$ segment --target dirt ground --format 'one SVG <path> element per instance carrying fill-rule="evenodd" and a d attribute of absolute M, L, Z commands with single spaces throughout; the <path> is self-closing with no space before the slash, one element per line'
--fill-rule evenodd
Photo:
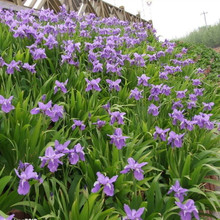
<path fill-rule="evenodd" d="M 218 48 L 214 48 L 215 51 L 219 53 L 220 53 L 220 47 L 216 47 Z"/>

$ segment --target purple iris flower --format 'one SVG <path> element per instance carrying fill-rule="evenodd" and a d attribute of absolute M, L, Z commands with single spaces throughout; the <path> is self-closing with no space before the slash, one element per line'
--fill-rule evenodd
<path fill-rule="evenodd" d="M 152 85 L 151 92 L 150 90 L 151 94 L 148 99 L 149 100 L 155 99 L 153 100 L 158 101 L 159 101 L 159 99 L 158 95 L 161 94 L 162 84 L 158 85 L 153 85 L 152 83 L 151 87 Z"/>
<path fill-rule="evenodd" d="M 203 94 L 204 88 L 195 88 L 194 90 L 194 94 L 197 96 L 203 96 Z"/>
<path fill-rule="evenodd" d="M 182 139 L 185 134 L 186 133 L 181 134 L 177 134 L 174 132 L 172 130 L 169 134 L 168 140 L 168 144 L 171 144 L 172 147 L 176 147 L 178 148 L 182 147 Z"/>
<path fill-rule="evenodd" d="M 192 109 L 194 107 L 195 108 L 196 106 L 196 102 L 194 101 L 191 101 L 187 102 L 187 107 L 188 109 Z"/>
<path fill-rule="evenodd" d="M 192 101 L 197 101 L 198 99 L 196 95 L 194 94 L 189 94 L 189 99 Z"/>
<path fill-rule="evenodd" d="M 208 103 L 202 102 L 202 103 L 204 107 L 203 109 L 204 111 L 208 110 L 212 110 L 212 106 L 214 106 L 214 103 L 212 102 Z"/>
<path fill-rule="evenodd" d="M 181 100 L 174 102 L 172 106 L 172 110 L 179 108 L 183 108 L 184 107 L 181 101 Z"/>
<path fill-rule="evenodd" d="M 25 69 L 26 69 L 32 73 L 36 73 L 36 72 L 35 68 L 36 64 L 31 65 L 27 63 L 24 63 L 22 67 Z"/>
<path fill-rule="evenodd" d="M 182 188 L 180 185 L 179 181 L 177 180 L 174 185 L 173 184 L 168 192 L 169 195 L 171 192 L 175 192 L 174 196 L 179 199 L 180 202 L 183 202 L 184 198 L 184 196 L 188 195 L 185 193 L 189 190 L 188 189 Z"/>
<path fill-rule="evenodd" d="M 147 55 L 149 58 L 150 63 L 152 61 L 156 61 L 157 59 L 157 58 L 156 54 L 151 55 L 149 54 Z"/>
<path fill-rule="evenodd" d="M 204 73 L 204 69 L 198 68 L 196 73 Z"/>
<path fill-rule="evenodd" d="M 191 83 L 195 86 L 201 85 L 202 84 L 200 80 L 198 79 L 192 79 L 193 83 Z"/>
<path fill-rule="evenodd" d="M 42 168 L 43 167 L 48 163 L 48 167 L 50 171 L 50 172 L 54 172 L 58 170 L 57 169 L 59 165 L 59 164 L 63 164 L 59 159 L 59 158 L 64 156 L 66 154 L 60 153 L 56 153 L 50 145 L 46 150 L 45 152 L 45 156 L 41 157 L 38 158 L 40 158 L 42 162 L 40 167 Z"/>
<path fill-rule="evenodd" d="M 121 79 L 117 79 L 116 81 L 113 81 L 109 79 L 106 80 L 106 81 L 109 85 L 109 89 L 111 90 L 115 89 L 116 91 L 120 91 L 120 86 L 119 85 L 121 81 Z"/>
<path fill-rule="evenodd" d="M 96 182 L 95 181 L 94 186 L 91 191 L 93 193 L 94 193 L 98 192 L 101 187 L 102 184 L 104 186 L 104 190 L 103 190 L 106 195 L 109 196 L 113 196 L 114 194 L 114 187 L 113 183 L 117 180 L 118 176 L 119 175 L 113 176 L 110 180 L 109 177 L 103 175 L 103 174 L 99 172 L 95 173 L 97 174 L 98 178 Z"/>
<path fill-rule="evenodd" d="M 85 130 L 85 126 L 86 127 L 83 123 L 83 122 L 79 120 L 75 120 L 74 118 L 73 122 L 74 120 L 74 124 L 72 126 L 72 130 L 73 130 L 77 127 L 79 127 L 80 130 Z"/>
<path fill-rule="evenodd" d="M 52 101 L 49 101 L 49 102 L 45 104 L 41 102 L 38 102 L 38 106 L 40 106 L 38 108 L 34 108 L 29 112 L 32 114 L 37 114 L 41 112 L 41 110 L 43 114 L 44 112 L 44 114 L 48 111 L 49 111 L 52 106 Z"/>
<path fill-rule="evenodd" d="M 63 84 L 63 82 L 59 82 L 58 80 L 55 81 L 55 85 L 56 85 L 54 88 L 54 94 L 56 94 L 58 90 L 59 87 L 60 89 L 64 94 L 67 93 L 67 90 L 65 86 L 66 86 L 68 82 L 68 78 Z"/>
<path fill-rule="evenodd" d="M 52 108 L 47 110 L 45 113 L 46 115 L 50 117 L 53 122 L 55 122 L 59 120 L 59 118 L 63 118 L 63 113 L 64 111 L 63 106 L 58 106 L 60 105 L 55 104 Z"/>
<path fill-rule="evenodd" d="M 173 122 L 172 120 L 173 125 L 176 125 L 177 124 L 177 120 L 178 121 L 182 122 L 184 119 L 184 115 L 183 114 L 184 110 L 180 111 L 176 109 L 175 110 L 174 108 L 173 113 L 170 114 L 169 112 L 169 116 L 173 118 Z"/>
<path fill-rule="evenodd" d="M 0 220 L 13 220 L 13 219 L 15 215 L 13 214 L 11 215 L 6 218 L 5 218 L 2 216 L 0 216 Z"/>
<path fill-rule="evenodd" d="M 124 120 L 123 122 L 124 116 L 126 113 L 123 112 L 121 113 L 118 111 L 114 112 L 109 112 L 109 113 L 111 116 L 110 125 L 113 125 L 116 120 L 118 124 L 124 124 Z"/>
<path fill-rule="evenodd" d="M 198 213 L 198 211 L 195 205 L 193 200 L 191 199 L 190 199 L 184 204 L 180 202 L 175 202 L 176 204 L 181 210 L 179 213 L 179 214 L 181 218 L 181 220 L 191 220 L 192 218 L 192 213 L 197 220 L 199 220 L 200 219 Z"/>
<path fill-rule="evenodd" d="M 125 169 L 120 172 L 120 173 L 124 174 L 129 172 L 131 169 L 134 173 L 134 175 L 135 179 L 139 180 L 143 180 L 144 178 L 144 174 L 143 176 L 144 171 L 141 168 L 147 164 L 149 163 L 145 162 L 139 164 L 138 162 L 137 162 L 132 158 L 128 158 L 128 165 L 127 165 L 123 168 Z"/>
<path fill-rule="evenodd" d="M 176 95 L 178 95 L 176 97 L 181 99 L 187 96 L 185 94 L 187 91 L 187 89 L 186 89 L 182 91 L 176 91 Z"/>
<path fill-rule="evenodd" d="M 20 71 L 20 67 L 21 61 L 16 62 L 15 60 L 12 60 L 10 64 L 4 64 L 8 67 L 7 68 L 6 72 L 9 74 L 14 74 L 14 70 L 17 69 L 15 70 Z"/>
<path fill-rule="evenodd" d="M 56 154 L 63 153 L 65 154 L 69 152 L 68 145 L 69 145 L 71 141 L 67 141 L 63 144 L 60 144 L 58 140 L 55 140 L 55 148 Z"/>
<path fill-rule="evenodd" d="M 167 96 L 169 96 L 171 93 L 171 89 L 173 88 L 166 85 L 163 85 L 161 91 L 161 93 Z"/>
<path fill-rule="evenodd" d="M 155 49 L 155 48 L 149 45 L 147 45 L 147 50 L 150 51 L 154 51 Z"/>
<path fill-rule="evenodd" d="M 129 97 L 130 98 L 134 97 L 136 101 L 137 100 L 139 100 L 144 97 L 142 95 L 143 90 L 139 91 L 136 87 L 133 91 L 132 89 Z"/>
<path fill-rule="evenodd" d="M 164 130 L 156 126 L 156 128 L 155 126 L 156 130 L 153 135 L 154 135 L 154 139 L 157 139 L 159 137 L 162 141 L 166 141 L 166 134 L 170 129 L 171 128 L 165 129 Z"/>
<path fill-rule="evenodd" d="M 140 77 L 138 76 L 137 75 L 138 81 L 138 85 L 149 86 L 151 85 L 149 84 L 148 81 L 150 78 L 151 77 L 148 77 L 144 74 L 143 73 Z"/>
<path fill-rule="evenodd" d="M 196 122 L 194 121 L 190 121 L 186 119 L 184 119 L 180 124 L 180 129 L 186 129 L 190 131 L 192 131 L 194 128 L 194 124 L 196 124 Z"/>
<path fill-rule="evenodd" d="M 106 123 L 106 121 L 103 121 L 99 119 L 96 121 L 98 122 L 92 123 L 98 126 L 96 127 L 100 130 Z"/>
<path fill-rule="evenodd" d="M 45 52 L 45 48 L 37 48 L 33 50 L 30 50 L 30 52 L 32 55 L 34 60 L 36 60 L 43 59 L 47 57 Z"/>
<path fill-rule="evenodd" d="M 70 163 L 70 164 L 74 165 L 80 160 L 85 161 L 85 154 L 83 150 L 85 148 L 81 146 L 82 145 L 78 143 L 78 144 L 75 145 L 74 148 L 69 150 L 69 157 L 68 155 Z"/>
<path fill-rule="evenodd" d="M 159 58 L 163 56 L 165 56 L 165 52 L 163 51 L 158 51 L 156 55 L 158 59 Z"/>
<path fill-rule="evenodd" d="M 169 73 L 166 71 L 162 72 L 159 72 L 159 77 L 160 79 L 164 79 L 168 80 L 169 79 L 168 76 Z"/>
<path fill-rule="evenodd" d="M 46 45 L 50 50 L 54 48 L 54 47 L 58 45 L 58 43 L 55 37 L 56 36 L 54 36 L 51 34 L 49 34 L 47 38 L 45 38 L 43 39 L 47 42 L 43 45 Z"/>
<path fill-rule="evenodd" d="M 6 64 L 3 58 L 0 56 L 0 67 L 3 67 L 5 64 L 6 66 Z"/>
<path fill-rule="evenodd" d="M 98 72 L 102 72 L 103 70 L 103 64 L 98 61 L 94 61 L 93 64 L 93 71 L 94 73 Z"/>
<path fill-rule="evenodd" d="M 187 48 L 182 48 L 181 52 L 184 54 L 186 54 L 188 50 Z"/>
<path fill-rule="evenodd" d="M 212 130 L 214 127 L 214 123 L 210 121 L 210 116 L 212 116 L 212 114 L 210 114 L 200 113 L 199 115 L 195 115 L 193 118 L 193 121 L 195 121 L 197 125 L 201 128 L 205 128 L 209 130 Z"/>
<path fill-rule="evenodd" d="M 132 211 L 128 205 L 124 204 L 124 209 L 126 213 L 126 216 L 122 218 L 124 219 L 122 220 L 142 220 L 141 216 L 143 213 L 145 208 L 144 207 L 140 208 L 137 210 L 132 209 Z"/>
<path fill-rule="evenodd" d="M 121 128 L 116 128 L 113 135 L 107 135 L 110 136 L 111 140 L 110 142 L 111 144 L 115 144 L 115 145 L 118 149 L 122 149 L 122 147 L 126 146 L 125 141 L 125 140 L 130 137 L 124 136 L 123 137 L 122 132 Z"/>
<path fill-rule="evenodd" d="M 11 106 L 11 101 L 13 98 L 13 96 L 11 96 L 7 99 L 5 99 L 1 94 L 0 96 L 0 100 L 1 110 L 6 113 L 8 113 L 15 108 L 12 104 Z"/>
<path fill-rule="evenodd" d="M 158 112 L 159 107 L 153 104 L 151 104 L 148 108 L 148 114 L 152 114 L 154 116 L 158 116 L 159 114 L 159 110 Z"/>
<path fill-rule="evenodd" d="M 16 174 L 20 179 L 18 190 L 18 194 L 23 195 L 29 194 L 28 193 L 30 189 L 30 185 L 28 181 L 28 180 L 33 179 L 35 179 L 41 182 L 42 184 L 42 179 L 39 179 L 39 175 L 35 172 L 32 171 L 34 171 L 34 167 L 31 165 L 26 163 L 26 166 L 21 169 L 15 169 Z M 21 171 L 20 173 L 19 175 L 19 171 Z"/>
<path fill-rule="evenodd" d="M 98 84 L 101 80 L 100 78 L 94 79 L 91 80 L 91 81 L 86 78 L 85 79 L 87 83 L 87 86 L 85 91 L 96 90 L 97 91 L 101 91 L 101 89 Z"/>
<path fill-rule="evenodd" d="M 108 112 L 110 108 L 110 103 L 108 101 L 108 103 L 102 106 L 102 108 L 103 108 Z"/>

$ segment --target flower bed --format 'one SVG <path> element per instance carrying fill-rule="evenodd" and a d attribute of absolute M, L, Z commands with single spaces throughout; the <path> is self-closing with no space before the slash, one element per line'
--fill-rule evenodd
<path fill-rule="evenodd" d="M 205 190 L 205 183 L 219 185 L 218 181 L 206 178 L 210 175 L 219 175 L 220 152 L 219 147 L 219 89 L 216 81 L 204 74 L 204 70 L 198 67 L 185 48 L 167 40 L 163 42 L 158 41 L 155 31 L 150 24 L 136 23 L 132 24 L 112 18 L 100 19 L 91 14 L 79 18 L 75 12 L 67 13 L 64 6 L 59 14 L 46 10 L 38 12 L 38 19 L 33 15 L 33 11 L 23 11 L 16 13 L 9 11 L 0 10 L 0 104 L 1 108 L 0 153 L 2 168 L 0 174 L 0 215 L 6 217 L 13 209 L 20 210 L 34 218 L 70 220 L 75 219 L 79 220 L 130 219 L 180 219 L 188 220 L 192 217 L 204 219 L 213 214 L 207 214 L 206 210 L 219 211 L 219 193 Z M 7 219 L 13 219 L 12 213 Z"/>

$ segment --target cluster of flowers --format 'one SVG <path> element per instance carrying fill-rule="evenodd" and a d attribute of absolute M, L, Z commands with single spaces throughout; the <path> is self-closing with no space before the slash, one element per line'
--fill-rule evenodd
<path fill-rule="evenodd" d="M 29 112 L 34 115 L 37 114 L 41 113 L 50 117 L 53 122 L 55 122 L 59 120 L 59 118 L 63 118 L 63 115 L 64 111 L 63 106 L 60 106 L 56 104 L 53 107 L 52 105 L 52 101 L 49 101 L 49 102 L 45 104 L 41 102 L 38 102 L 38 106 L 40 107 L 34 108 Z"/>
<path fill-rule="evenodd" d="M 68 145 L 70 144 L 70 141 L 66 141 L 64 144 L 60 144 L 58 140 L 55 140 L 55 150 L 50 146 L 46 148 L 44 157 L 39 157 L 41 161 L 41 163 L 40 167 L 43 168 L 47 163 L 48 169 L 52 172 L 56 172 L 58 168 L 59 164 L 63 164 L 60 158 L 65 156 L 67 154 L 70 164 L 74 165 L 78 163 L 79 160 L 84 161 L 85 161 L 85 154 L 83 150 L 84 148 L 79 143 L 74 146 L 73 149 L 68 149 Z M 18 167 L 15 171 L 20 180 L 19 186 L 18 188 L 18 192 L 20 195 L 24 195 L 28 194 L 30 189 L 30 185 L 28 181 L 31 179 L 34 179 L 41 183 L 43 182 L 43 180 L 35 171 L 34 173 L 34 168 L 31 164 L 27 163 L 24 163 L 20 162 Z"/>
<path fill-rule="evenodd" d="M 56 139 L 55 144 L 55 150 L 50 146 L 46 149 L 45 154 L 46 155 L 42 157 L 38 157 L 40 158 L 42 163 L 41 163 L 40 167 L 42 168 L 43 167 L 47 164 L 48 168 L 50 171 L 51 172 L 56 172 L 58 168 L 59 164 L 63 164 L 60 158 L 66 155 L 67 155 L 69 160 L 70 164 L 75 165 L 79 160 L 84 161 L 85 161 L 85 154 L 83 150 L 84 148 L 79 143 L 75 145 L 73 149 L 68 149 L 68 145 L 70 144 L 70 141 L 66 141 L 64 144 L 60 144 Z"/>
<path fill-rule="evenodd" d="M 193 200 L 191 199 L 187 200 L 184 204 L 183 202 L 184 200 L 184 196 L 188 195 L 186 193 L 188 190 L 181 187 L 179 181 L 177 180 L 173 186 L 172 185 L 170 189 L 168 192 L 169 195 L 172 192 L 174 192 L 174 197 L 178 199 L 179 201 L 174 203 L 176 203 L 176 204 L 181 210 L 179 214 L 181 218 L 181 220 L 189 220 L 192 218 L 192 214 L 193 214 L 195 218 L 199 220 L 200 219 L 198 213 L 198 211 L 195 205 Z"/>
<path fill-rule="evenodd" d="M 35 63 L 31 64 L 13 60 L 7 64 L 1 56 L 0 59 L 0 67 L 6 68 L 7 74 L 14 74 L 15 71 L 21 71 L 21 68 L 28 70 L 32 73 L 36 73 L 35 67 L 38 61 L 47 58 L 46 50 L 42 46 L 50 50 L 58 46 L 58 38 L 66 33 L 71 37 L 78 31 L 80 36 L 88 41 L 83 43 L 70 40 L 62 41 L 61 47 L 61 65 L 67 65 L 79 66 L 79 53 L 87 51 L 88 58 L 88 69 L 95 73 L 116 73 L 120 78 L 125 62 L 133 66 L 145 67 L 147 63 L 155 62 L 168 55 L 172 54 L 175 48 L 175 44 L 166 40 L 162 45 L 163 50 L 155 51 L 155 48 L 149 45 L 147 47 L 148 54 L 123 54 L 123 51 L 117 49 L 125 45 L 128 48 L 133 48 L 142 42 L 146 42 L 149 34 L 155 34 L 155 31 L 150 24 L 135 23 L 129 26 L 127 21 L 120 21 L 115 18 L 100 19 L 91 14 L 81 18 L 74 12 L 68 13 L 63 6 L 60 13 L 56 14 L 49 10 L 39 11 L 38 15 L 40 23 L 35 22 L 32 10 L 28 11 L 18 12 L 16 21 L 14 12 L 0 10 L 0 21 L 8 25 L 15 38 L 33 38 L 35 42 L 31 45 L 27 46 Z M 172 108 L 173 112 L 169 115 L 172 120 L 173 125 L 179 125 L 181 129 L 193 130 L 196 123 L 200 128 L 205 128 L 210 130 L 214 128 L 214 122 L 209 121 L 212 114 L 201 113 L 193 116 L 191 120 L 186 119 L 184 114 L 187 110 L 183 108 L 182 100 L 186 99 L 187 109 L 196 108 L 199 97 L 203 95 L 204 88 L 199 88 L 202 84 L 200 79 L 192 79 L 193 93 L 187 94 L 188 90 L 176 91 L 176 97 L 178 100 L 173 103 Z M 44 156 L 40 157 L 41 161 L 41 167 L 47 166 L 50 172 L 56 172 L 59 165 L 63 163 L 60 159 L 67 155 L 70 164 L 75 164 L 80 160 L 84 161 L 85 159 L 83 148 L 80 144 L 75 145 L 73 149 L 68 148 L 70 141 L 61 144 L 55 140 L 55 150 L 51 146 L 46 149 Z M 137 100 L 144 98 L 143 93 L 145 91 L 138 88 L 142 86 L 148 87 L 150 94 L 147 100 L 159 102 L 162 95 L 170 96 L 173 87 L 163 84 L 155 85 L 149 83 L 150 77 L 143 74 L 137 77 L 137 87 L 131 90 L 129 98 Z M 185 66 L 195 63 L 190 59 L 181 60 L 188 51 L 184 47 L 179 54 L 176 54 L 176 59 L 169 60 L 174 66 L 166 64 L 161 65 L 158 79 L 163 81 L 173 77 L 183 70 Z M 42 183 L 42 180 L 34 170 L 33 166 L 27 163 L 20 163 L 16 173 L 20 180 L 18 193 L 24 195 L 29 192 L 30 186 L 28 181 L 32 178 Z M 182 189 L 177 181 L 169 193 L 174 190 L 176 197 L 181 201 L 176 203 L 181 208 L 180 217 L 186 219 L 190 219 L 192 211 L 197 219 L 198 213 L 195 207 L 193 200 L 189 200 L 183 205 L 183 197 L 187 189 Z M 52 106 L 52 100 L 45 104 L 41 102 L 38 103 L 38 107 L 31 110 L 31 114 L 37 114 L 42 113 L 50 117 L 54 123 L 63 117 L 64 107 L 56 104 Z M 110 178 L 97 171 L 97 179 L 91 192 L 98 192 L 103 185 L 104 187 L 103 192 L 108 196 L 114 196 L 114 187 L 113 183 L 117 180 L 118 175 Z M 156 130 L 154 134 L 155 139 L 159 138 L 164 142 L 169 131 L 168 142 L 173 147 L 182 147 L 184 134 L 177 134 L 169 128 L 164 130 L 156 126 Z M 128 163 L 120 173 L 124 174 L 132 171 L 135 179 L 141 181 L 144 177 L 144 172 L 142 168 L 147 162 L 139 163 L 132 158 L 128 158 Z M 115 145 L 119 150 L 126 146 L 125 140 L 130 137 L 123 135 L 121 128 L 115 128 L 113 135 L 107 134 L 111 138 L 110 143 Z M 124 115 L 127 113 L 116 111 L 111 113 L 109 104 L 103 106 L 107 111 L 110 117 L 110 126 L 116 122 L 119 125 L 124 124 Z M 102 90 L 100 84 L 102 78 L 97 78 L 91 79 L 85 78 L 87 85 L 85 89 L 87 92 L 93 90 L 100 92 Z M 124 209 L 127 215 L 124 219 L 135 219 L 140 220 L 145 208 L 137 210 L 131 210 L 128 205 L 124 205 Z M 111 80 L 109 76 L 106 80 L 110 91 L 114 90 L 118 92 L 121 89 L 122 79 Z M 0 95 L 0 104 L 3 112 L 9 112 L 15 107 L 11 105 L 12 95 L 8 100 Z M 68 78 L 65 82 L 55 81 L 54 94 L 59 90 L 65 94 L 67 90 L 66 86 L 68 82 Z M 148 113 L 158 117 L 160 106 L 151 103 L 148 108 Z M 73 119 L 72 130 L 78 128 L 83 131 L 86 127 L 83 121 Z M 214 105 L 214 102 L 207 103 L 203 102 L 203 111 L 210 111 Z M 94 124 L 100 129 L 107 123 L 98 119 Z M 118 28 L 105 28 L 110 25 L 114 25 Z M 202 73 L 201 68 L 196 71 Z M 98 35 L 92 40 L 93 35 Z"/>
<path fill-rule="evenodd" d="M 21 68 L 25 69 L 26 70 L 27 70 L 32 73 L 36 73 L 35 67 L 36 65 L 36 63 L 31 65 L 28 63 L 22 63 L 21 61 L 17 61 L 13 60 L 9 63 L 6 63 L 2 57 L 0 57 L 0 67 L 2 67 L 6 66 L 6 70 L 7 74 L 14 74 L 16 70 L 17 71 L 21 71 Z"/>
<path fill-rule="evenodd" d="M 93 187 L 91 191 L 94 193 L 98 192 L 100 189 L 102 185 L 104 187 L 103 192 L 108 196 L 113 196 L 114 194 L 114 187 L 113 183 L 117 180 L 118 176 L 119 175 L 114 176 L 111 178 L 108 177 L 99 172 L 97 172 L 97 181 L 95 182 Z M 128 158 L 128 163 L 120 173 L 123 174 L 125 174 L 129 172 L 130 171 L 132 171 L 135 179 L 139 181 L 144 179 L 144 174 L 143 176 L 144 170 L 143 172 L 142 167 L 149 163 L 145 162 L 141 163 L 136 162 L 133 158 Z M 125 204 L 124 207 L 124 209 L 127 215 L 122 219 L 127 219 L 127 220 L 131 219 L 136 219 L 141 220 L 140 216 L 143 214 L 144 210 L 144 208 L 141 208 L 136 211 L 137 210 L 131 210 L 129 206 Z"/>

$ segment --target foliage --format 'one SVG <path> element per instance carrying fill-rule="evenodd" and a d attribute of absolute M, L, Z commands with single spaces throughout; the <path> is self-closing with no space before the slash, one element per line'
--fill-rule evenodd
<path fill-rule="evenodd" d="M 17 14 L 8 11 L 0 10 L 0 94 L 5 100 L 1 101 L 0 126 L 0 163 L 2 167 L 0 183 L 0 214 L 6 213 L 15 208 L 30 214 L 32 218 L 66 220 L 74 219 L 83 220 L 117 220 L 126 215 L 124 204 L 136 210 L 144 206 L 143 219 L 179 219 L 179 209 L 175 202 L 179 200 L 172 194 L 167 194 L 171 186 L 179 179 L 181 186 L 189 190 L 184 200 L 193 199 L 202 220 L 210 215 L 206 211 L 220 211 L 219 193 L 205 188 L 206 183 L 220 185 L 217 181 L 207 178 L 212 175 L 219 176 L 220 160 L 218 125 L 220 114 L 219 104 L 220 100 L 218 84 L 219 64 L 219 56 L 207 48 L 186 43 L 159 42 L 154 29 L 148 24 L 129 24 L 114 18 L 100 19 L 90 15 L 80 18 L 74 13 L 68 14 L 63 7 L 59 16 L 48 10 L 39 12 L 38 19 L 32 16 L 32 12 L 21 12 Z M 118 176 L 114 186 L 114 196 L 107 196 L 103 187 L 95 193 L 91 192 L 97 180 L 97 171 L 109 177 Z M 62 162 L 54 173 L 47 165 L 41 167 L 41 161 L 48 160 L 47 150 L 53 148 L 58 155 L 58 147 L 57 140 L 61 144 L 67 143 L 68 151 L 63 150 L 59 158 Z M 181 128 L 181 121 L 173 123 L 172 109 L 174 102 L 182 100 L 184 111 L 184 118 L 194 122 L 194 129 Z M 136 179 L 132 169 L 125 174 L 120 173 L 126 166 L 130 157 L 139 163 L 147 162 L 148 164 L 142 167 L 144 176 L 140 181 Z M 189 94 L 196 89 L 203 89 L 203 95 L 197 96 L 197 108 L 188 109 Z M 47 105 L 51 100 L 52 106 L 61 105 L 64 110 L 58 119 L 52 116 L 53 106 L 46 109 L 40 107 L 39 101 Z M 117 140 L 111 141 L 117 128 L 121 128 L 122 135 L 128 137 L 121 149 L 116 144 Z M 170 128 L 165 141 L 154 137 L 156 126 L 163 129 Z M 19 178 L 30 183 L 30 192 L 25 195 L 19 195 L 18 189 L 21 185 Z M 18 162 L 33 164 L 32 176 L 24 179 L 14 171 L 24 172 L 28 166 Z M 73 152 L 77 144 L 83 147 L 76 163 L 71 162 L 69 149 Z M 116 80 L 121 78 L 120 91 L 110 89 L 106 79 Z M 28 48 L 30 45 L 45 49 L 46 58 L 36 59 L 35 49 Z M 10 96 L 14 96 L 11 103 L 14 107 L 10 112 L 5 112 L 2 106 Z M 199 126 L 193 118 L 201 113 L 206 113 L 204 127 Z M 100 91 L 95 85 L 90 92 L 87 82 L 99 78 Z M 148 112 L 148 108 L 153 103 L 160 108 L 157 116 Z M 143 86 L 139 81 L 143 73 L 150 77 L 148 86 Z M 113 123 L 111 112 L 125 113 L 121 122 L 117 118 Z M 50 49 L 48 39 L 52 32 L 58 44 Z M 178 138 L 173 141 L 170 136 L 171 130 L 177 134 L 184 134 L 183 141 Z M 13 60 L 18 62 L 18 69 L 14 68 L 14 72 L 10 74 L 9 66 Z M 24 62 L 35 66 L 36 74 L 23 67 Z M 187 96 L 182 99 L 176 97 L 177 91 L 187 90 Z M 132 92 L 137 87 L 140 92 L 138 100 L 130 97 Z M 205 68 L 211 66 L 210 74 L 198 73 L 199 68 Z M 204 110 L 203 103 L 215 102 L 211 110 Z M 75 126 L 73 130 L 73 120 L 80 120 L 86 127 Z M 161 92 L 165 85 L 171 88 L 170 96 Z M 161 78 L 159 73 L 168 71 L 168 80 Z M 181 54 L 180 65 L 174 64 L 177 54 Z M 201 80 L 202 85 L 194 86 L 193 80 Z M 98 119 L 106 122 L 103 127 L 98 127 Z M 65 60 L 63 56 L 68 54 L 71 49 L 71 58 Z M 102 107 L 108 103 L 111 105 L 108 112 Z M 95 71 L 96 64 L 101 64 L 102 70 Z M 158 86 L 160 91 L 156 96 L 153 88 Z M 64 83 L 68 79 L 67 83 L 60 86 L 57 81 Z M 110 65 L 115 65 L 115 69 L 110 70 Z M 183 47 L 188 48 L 188 53 L 184 52 Z M 66 85 L 67 92 L 61 87 Z M 54 92 L 55 86 L 60 87 Z M 155 48 L 150 51 L 149 46 Z"/>

